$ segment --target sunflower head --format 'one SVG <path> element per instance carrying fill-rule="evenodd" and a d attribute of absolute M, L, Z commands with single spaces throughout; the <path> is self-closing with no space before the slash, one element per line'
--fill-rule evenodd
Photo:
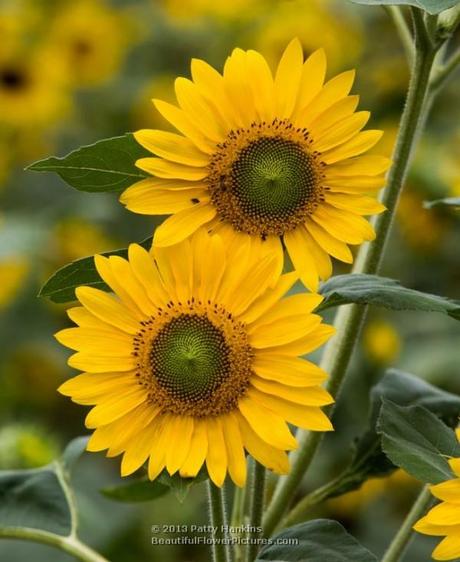
<path fill-rule="evenodd" d="M 203 224 L 230 240 L 248 238 L 262 240 L 274 255 L 282 256 L 284 246 L 304 284 L 313 291 L 317 290 L 319 279 L 329 278 L 332 269 L 330 256 L 349 263 L 353 260 L 348 245 L 374 239 L 374 230 L 362 216 L 381 212 L 385 209 L 374 197 L 382 185 L 389 160 L 385 157 L 364 155 L 381 137 L 381 131 L 363 129 L 371 114 L 365 111 L 356 111 L 359 96 L 350 95 L 355 72 L 347 71 L 325 82 L 326 58 L 321 49 L 305 60 L 299 40 L 293 40 L 284 52 L 274 75 L 263 57 L 255 51 L 235 49 L 224 65 L 222 75 L 202 60 L 192 60 L 192 79 L 178 78 L 175 83 L 178 106 L 154 99 L 157 109 L 181 134 L 145 129 L 135 133 L 136 140 L 156 156 L 138 160 L 137 165 L 153 176 L 128 188 L 121 196 L 121 202 L 134 212 L 145 214 L 172 214 L 155 232 L 155 245 L 164 247 L 180 242 Z"/>
<path fill-rule="evenodd" d="M 115 294 L 111 295 L 94 288 L 81 287 L 76 290 L 81 306 L 70 309 L 69 316 L 79 326 L 60 331 L 56 337 L 63 344 L 77 351 L 69 360 L 70 365 L 85 372 L 61 385 L 60 391 L 78 403 L 93 406 L 86 419 L 86 425 L 94 431 L 87 448 L 93 451 L 108 449 L 108 456 L 123 454 L 122 475 L 131 474 L 148 461 L 148 474 L 152 480 L 163 470 L 194 478 L 205 462 L 210 478 L 220 486 L 228 473 L 237 485 L 243 485 L 246 477 L 245 451 L 276 473 L 286 473 L 288 469 L 286 451 L 297 447 L 287 423 L 311 430 L 328 431 L 332 426 L 320 407 L 332 402 L 331 397 L 320 385 L 327 375 L 317 366 L 299 356 L 310 352 L 325 342 L 334 330 L 321 323 L 321 318 L 311 312 L 322 300 L 317 294 L 298 294 L 283 298 L 298 278 L 295 273 L 281 274 L 281 264 L 259 239 L 245 241 L 237 247 L 226 245 L 219 235 L 210 235 L 202 228 L 190 238 L 174 246 L 154 247 L 150 253 L 136 245 L 130 245 L 128 258 L 96 256 L 97 271 Z"/>

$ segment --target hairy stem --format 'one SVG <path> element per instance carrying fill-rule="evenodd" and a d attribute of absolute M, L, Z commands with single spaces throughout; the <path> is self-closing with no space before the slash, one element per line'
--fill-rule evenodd
<path fill-rule="evenodd" d="M 431 42 L 418 10 L 414 12 L 415 46 L 415 57 L 406 102 L 402 116 L 396 145 L 393 155 L 393 164 L 390 170 L 386 188 L 383 193 L 382 201 L 387 208 L 386 212 L 376 218 L 373 223 L 377 235 L 374 241 L 361 247 L 352 272 L 372 274 L 378 273 L 400 195 L 410 164 L 412 154 L 419 136 L 420 125 L 425 122 L 424 110 L 427 106 L 425 102 L 429 86 L 429 80 L 436 50 Z M 327 389 L 337 400 L 366 312 L 366 307 L 354 304 L 341 307 L 336 314 L 335 325 L 338 334 L 327 344 L 320 366 L 330 375 Z M 279 523 L 283 514 L 288 507 L 317 450 L 322 438 L 322 433 L 299 431 L 299 448 L 291 456 L 291 472 L 280 479 L 264 520 L 265 534 L 270 535 Z M 333 408 L 329 407 L 325 410 L 330 416 Z"/>
<path fill-rule="evenodd" d="M 401 559 L 409 544 L 413 536 L 413 526 L 424 514 L 433 501 L 428 484 L 422 490 L 403 523 L 390 545 L 388 549 L 383 557 L 381 562 L 397 562 Z"/>
<path fill-rule="evenodd" d="M 17 527 L 7 527 L 5 528 L 0 528 L 0 538 L 22 540 L 30 541 L 47 545 L 61 550 L 73 556 L 78 560 L 85 562 L 107 562 L 109 561 L 73 536 L 63 536 L 37 529 Z"/>
<path fill-rule="evenodd" d="M 262 518 L 264 506 L 266 475 L 265 467 L 256 461 L 254 461 L 253 466 L 252 488 L 251 492 L 249 508 L 249 525 L 252 527 L 248 534 L 249 542 L 246 554 L 246 562 L 251 562 L 256 558 L 259 547 L 258 540 L 260 537 L 258 530 L 262 525 Z"/>
<path fill-rule="evenodd" d="M 211 537 L 213 541 L 212 548 L 213 562 L 230 562 L 230 554 L 228 545 L 223 542 L 226 537 L 226 533 L 224 532 L 224 528 L 227 524 L 226 508 L 223 488 L 216 487 L 209 479 L 208 481 L 208 493 L 210 516 L 210 521 L 215 530 Z"/>

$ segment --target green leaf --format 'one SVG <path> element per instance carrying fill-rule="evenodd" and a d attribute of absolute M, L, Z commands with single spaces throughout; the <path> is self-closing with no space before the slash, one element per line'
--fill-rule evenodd
<path fill-rule="evenodd" d="M 114 500 L 122 502 L 130 502 L 134 503 L 139 502 L 151 501 L 160 497 L 170 491 L 170 487 L 157 481 L 153 482 L 146 479 L 142 479 L 140 480 L 134 480 L 122 485 L 102 489 L 101 493 L 108 498 Z"/>
<path fill-rule="evenodd" d="M 425 201 L 423 207 L 429 209 L 436 207 L 449 207 L 460 208 L 460 197 L 450 197 L 429 201 Z"/>
<path fill-rule="evenodd" d="M 458 4 L 460 0 L 351 0 L 353 3 L 369 5 L 408 5 L 416 7 L 426 11 L 431 14 L 437 14 Z"/>
<path fill-rule="evenodd" d="M 195 478 L 184 478 L 176 473 L 171 477 L 165 469 L 159 476 L 157 481 L 162 484 L 170 488 L 180 503 L 184 501 L 193 485 L 200 483 L 206 480 L 208 476 L 206 469 L 202 469 Z"/>
<path fill-rule="evenodd" d="M 412 405 L 422 406 L 443 419 L 454 428 L 460 414 L 460 397 L 442 390 L 410 374 L 392 369 L 388 370 L 380 382 L 372 389 L 370 397 L 371 406 L 368 427 L 355 444 L 350 462 L 335 480 L 335 484 L 321 500 L 337 496 L 359 488 L 368 478 L 386 476 L 395 470 L 395 464 L 390 460 L 382 449 L 381 437 L 377 432 L 377 424 L 383 400 L 391 401 L 401 406 Z"/>
<path fill-rule="evenodd" d="M 401 286 L 396 280 L 368 274 L 347 274 L 333 277 L 321 286 L 320 293 L 326 297 L 316 310 L 320 311 L 340 305 L 352 303 L 381 306 L 392 310 L 411 310 L 437 312 L 446 314 L 460 321 L 460 302 L 450 300 L 444 297 L 421 292 Z"/>
<path fill-rule="evenodd" d="M 75 438 L 69 442 L 64 451 L 61 458 L 63 467 L 68 471 L 71 471 L 73 467 L 79 459 L 86 449 L 89 438 L 88 436 L 81 436 L 76 438 Z"/>
<path fill-rule="evenodd" d="M 446 459 L 450 457 L 460 457 L 460 446 L 454 432 L 432 413 L 420 406 L 401 407 L 389 401 L 384 401 L 379 418 L 378 429 L 382 436 L 382 447 L 384 451 L 394 464 L 402 468 L 411 475 L 425 483 L 435 484 L 453 478 L 452 472 Z"/>
<path fill-rule="evenodd" d="M 136 159 L 151 155 L 136 142 L 132 134 L 102 140 L 94 144 L 82 147 L 61 158 L 53 157 L 38 161 L 29 166 L 28 170 L 43 172 L 55 172 L 72 187 L 80 191 L 93 192 L 120 191 L 145 178 L 147 174 L 135 166 Z"/>
<path fill-rule="evenodd" d="M 19 527 L 36 528 L 62 535 L 69 534 L 71 526 L 71 516 L 67 499 L 56 474 L 51 465 L 42 469 L 32 470 L 0 471 L 0 527 Z"/>
<path fill-rule="evenodd" d="M 94 287 L 106 291 L 110 291 L 109 287 L 102 281 L 96 269 L 94 262 L 94 257 L 90 256 L 75 261 L 63 267 L 56 272 L 48 279 L 39 292 L 39 297 L 47 297 L 54 302 L 59 303 L 69 302 L 75 300 L 75 289 L 82 285 Z M 101 254 L 104 256 L 116 255 L 126 258 L 128 254 L 128 249 L 120 249 Z M 146 249 L 150 248 L 152 241 L 152 237 L 140 242 L 140 245 Z"/>
<path fill-rule="evenodd" d="M 264 547 L 257 556 L 256 562 L 268 561 L 283 562 L 376 562 L 377 558 L 368 550 L 364 547 L 337 522 L 332 520 L 319 519 L 291 527 L 272 537 L 272 543 Z"/>

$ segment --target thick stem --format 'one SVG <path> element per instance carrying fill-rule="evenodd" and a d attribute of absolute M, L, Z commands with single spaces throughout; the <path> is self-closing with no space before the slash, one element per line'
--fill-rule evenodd
<path fill-rule="evenodd" d="M 401 559 L 409 544 L 413 536 L 413 526 L 424 514 L 433 501 L 433 498 L 427 485 L 422 490 L 403 523 L 390 545 L 388 549 L 383 557 L 381 562 L 397 562 Z"/>
<path fill-rule="evenodd" d="M 436 52 L 429 39 L 418 14 L 414 18 L 416 37 L 415 58 L 405 106 L 402 116 L 396 145 L 393 156 L 393 164 L 390 170 L 386 188 L 383 194 L 382 201 L 387 208 L 386 212 L 376 218 L 373 222 L 377 237 L 372 243 L 363 245 L 358 253 L 353 272 L 358 273 L 376 274 L 379 269 L 397 205 L 398 199 L 408 171 L 413 151 L 418 138 L 420 125 L 425 122 L 424 111 L 426 98 L 431 70 Z M 337 399 L 341 387 L 366 313 L 366 307 L 354 304 L 342 307 L 337 311 L 335 323 L 337 334 L 327 345 L 320 365 L 329 375 L 327 390 Z M 280 479 L 264 521 L 265 534 L 270 535 L 278 524 L 309 466 L 322 439 L 322 433 L 299 431 L 299 449 L 291 455 L 291 472 Z M 331 415 L 332 406 L 326 410 Z"/>
<path fill-rule="evenodd" d="M 265 467 L 256 461 L 254 461 L 253 469 L 252 486 L 249 509 L 249 524 L 251 528 L 248 534 L 249 541 L 246 554 L 246 562 L 252 562 L 256 558 L 259 547 L 260 531 L 262 524 L 262 518 L 264 506 L 266 475 Z"/>
<path fill-rule="evenodd" d="M 9 527 L 0 529 L 0 538 L 31 541 L 47 545 L 61 550 L 66 552 L 82 562 L 107 562 L 109 561 L 73 536 L 62 536 L 38 529 Z"/>
<path fill-rule="evenodd" d="M 226 508 L 223 488 L 216 487 L 209 479 L 208 484 L 208 493 L 210 516 L 210 522 L 214 529 L 212 536 L 213 543 L 212 546 L 213 562 L 230 562 L 230 557 L 229 546 L 223 543 L 227 537 L 226 538 L 225 528 L 227 525 Z"/>

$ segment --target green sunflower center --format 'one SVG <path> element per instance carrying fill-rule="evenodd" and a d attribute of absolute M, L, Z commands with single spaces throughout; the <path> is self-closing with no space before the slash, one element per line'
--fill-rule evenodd
<path fill-rule="evenodd" d="M 312 157 L 304 151 L 302 147 L 295 142 L 275 137 L 263 137 L 251 143 L 242 150 L 232 166 L 231 175 L 232 188 L 235 196 L 239 201 L 242 211 L 249 215 L 261 217 L 282 218 L 288 216 L 307 203 L 314 193 L 316 178 Z"/>
<path fill-rule="evenodd" d="M 183 314 L 173 319 L 160 330 L 152 343 L 150 357 L 152 372 L 159 385 L 173 397 L 180 400 L 198 401 L 210 396 L 224 381 L 230 371 L 229 356 L 229 350 L 223 333 L 211 323 L 207 317 L 193 314 Z"/>
<path fill-rule="evenodd" d="M 231 224 L 235 230 L 262 237 L 270 235 L 280 236 L 306 222 L 308 216 L 312 214 L 323 197 L 323 163 L 319 160 L 319 155 L 312 150 L 312 141 L 306 129 L 296 128 L 288 119 L 280 120 L 276 119 L 269 123 L 254 123 L 247 129 L 232 130 L 225 141 L 218 146 L 210 161 L 207 181 L 212 203 L 216 209 L 218 217 L 223 221 Z"/>

